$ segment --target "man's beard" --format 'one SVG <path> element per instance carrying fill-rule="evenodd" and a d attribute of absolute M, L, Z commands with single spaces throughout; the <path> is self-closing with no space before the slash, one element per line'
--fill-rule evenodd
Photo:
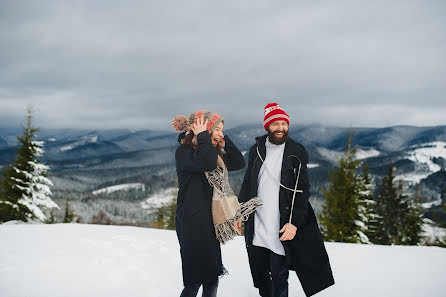
<path fill-rule="evenodd" d="M 288 130 L 277 130 L 273 132 L 268 129 L 268 137 L 270 142 L 276 145 L 280 145 L 284 143 L 288 140 Z M 283 134 L 282 138 L 278 138 L 277 139 L 276 134 L 282 132 Z"/>

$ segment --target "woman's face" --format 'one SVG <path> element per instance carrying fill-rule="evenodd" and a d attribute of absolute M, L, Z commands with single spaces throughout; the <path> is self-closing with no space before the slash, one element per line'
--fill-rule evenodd
<path fill-rule="evenodd" d="M 224 126 L 223 122 L 220 122 L 214 129 L 211 135 L 211 140 L 215 148 L 222 139 L 223 141 L 224 136 L 223 131 L 223 126 Z"/>

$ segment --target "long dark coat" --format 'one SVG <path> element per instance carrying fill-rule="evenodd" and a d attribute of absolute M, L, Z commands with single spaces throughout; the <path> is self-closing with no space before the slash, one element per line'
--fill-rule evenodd
<path fill-rule="evenodd" d="M 217 166 L 217 151 L 212 143 L 208 132 L 205 131 L 197 135 L 199 150 L 195 152 L 190 146 L 180 145 L 177 149 L 175 155 L 179 189 L 178 194 L 176 214 L 176 231 L 179 242 L 182 262 L 183 282 L 185 286 L 196 283 L 204 283 L 215 281 L 219 275 L 223 274 L 223 268 L 219 241 L 217 240 L 213 224 L 211 208 L 212 204 L 213 189 L 209 184 L 204 172 L 214 170 Z M 229 171 L 242 169 L 245 165 L 244 157 L 232 142 L 229 137 L 225 136 L 224 161 Z M 179 137 L 179 142 L 184 136 L 183 132 Z"/>
<path fill-rule="evenodd" d="M 289 269 L 295 271 L 307 296 L 313 295 L 334 284 L 334 281 L 331 268 L 320 230 L 313 210 L 308 200 L 310 196 L 310 188 L 307 169 L 308 154 L 302 145 L 289 138 L 285 144 L 281 175 L 281 183 L 289 188 L 294 188 L 299 166 L 301 162 L 301 172 L 299 178 L 298 189 L 303 190 L 303 193 L 296 193 L 291 223 L 297 227 L 297 233 L 292 241 L 281 241 L 284 247 Z M 256 138 L 256 143 L 249 151 L 249 162 L 239 196 L 239 201 L 244 202 L 257 196 L 258 184 L 258 176 L 262 163 L 257 153 L 257 146 L 264 161 L 267 154 L 265 144 L 267 135 Z M 250 215 L 248 220 L 245 224 L 245 239 L 254 285 L 258 288 L 257 269 L 256 264 L 251 251 L 254 232 L 254 215 Z M 279 196 L 280 227 L 289 222 L 293 192 L 280 187 Z M 278 231 L 277 236 L 281 237 Z"/>

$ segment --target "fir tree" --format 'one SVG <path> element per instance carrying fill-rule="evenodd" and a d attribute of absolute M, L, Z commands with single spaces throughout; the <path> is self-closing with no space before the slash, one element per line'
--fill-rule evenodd
<path fill-rule="evenodd" d="M 361 243 L 372 243 L 369 237 L 374 235 L 375 222 L 379 221 L 379 217 L 375 214 L 375 201 L 373 200 L 373 196 L 374 186 L 371 179 L 368 165 L 367 163 L 363 165 L 362 174 L 362 181 L 358 185 L 361 191 L 360 191 L 358 210 L 361 223 L 362 222 L 360 230 L 361 238 Z"/>
<path fill-rule="evenodd" d="M 65 212 L 64 216 L 63 223 L 70 223 L 74 221 L 74 215 L 72 211 L 67 198 L 66 201 L 65 208 Z"/>
<path fill-rule="evenodd" d="M 328 173 L 331 180 L 327 190 L 322 190 L 325 198 L 322 212 L 319 218 L 322 225 L 321 230 L 325 240 L 343 242 L 369 242 L 366 236 L 363 232 L 365 225 L 359 211 L 361 203 L 361 197 L 366 189 L 361 176 L 356 172 L 361 162 L 353 157 L 357 148 L 351 148 L 351 143 L 352 135 L 350 135 L 344 157 L 340 159 L 338 168 Z"/>
<path fill-rule="evenodd" d="M 47 218 L 43 212 L 43 208 L 59 208 L 50 198 L 51 194 L 50 186 L 52 186 L 51 181 L 46 177 L 49 167 L 39 163 L 39 161 L 44 152 L 43 147 L 44 142 L 34 140 L 36 137 L 35 132 L 39 130 L 31 126 L 32 111 L 28 107 L 28 112 L 26 126 L 22 136 L 17 137 L 21 145 L 16 149 L 17 155 L 13 162 L 4 170 L 1 184 L 0 201 L 0 221 L 18 220 L 27 221 L 31 219 L 37 219 L 44 222 Z"/>
<path fill-rule="evenodd" d="M 55 223 L 54 208 L 52 208 L 50 212 L 50 217 L 44 222 L 48 224 L 53 224 Z"/>
<path fill-rule="evenodd" d="M 174 230 L 175 228 L 176 207 L 177 205 L 177 195 L 175 195 L 173 199 L 168 203 L 166 203 L 157 209 L 155 215 L 156 213 L 156 218 L 154 222 L 152 223 L 152 227 L 161 229 L 165 229 Z"/>
<path fill-rule="evenodd" d="M 416 197 L 407 202 L 407 209 L 403 215 L 403 221 L 402 238 L 401 243 L 407 245 L 418 245 L 422 241 L 423 237 L 423 232 L 422 228 L 423 222 L 423 217 L 424 213 L 421 204 L 422 197 L 421 196 L 421 185 L 418 185 Z"/>
<path fill-rule="evenodd" d="M 403 185 L 401 181 L 397 183 L 395 180 L 394 166 L 391 164 L 389 167 L 388 175 L 383 177 L 379 194 L 377 198 L 377 212 L 382 218 L 382 228 L 379 233 L 381 235 L 379 239 L 376 243 L 389 245 L 392 244 L 405 244 L 405 240 L 408 240 L 406 235 L 408 232 L 406 226 L 409 220 L 415 220 L 415 211 L 413 217 L 411 217 L 412 208 L 408 196 L 403 193 Z"/>
<path fill-rule="evenodd" d="M 365 215 L 367 218 L 367 227 L 366 234 L 371 244 L 372 243 L 382 243 L 385 237 L 384 228 L 383 217 L 379 214 L 377 204 L 375 200 L 373 195 L 374 191 L 372 182 L 370 178 L 369 169 L 367 163 L 363 169 L 363 176 L 366 187 L 370 192 L 364 196 L 366 202 L 365 205 L 366 210 Z"/>
<path fill-rule="evenodd" d="M 441 247 L 442 247 L 446 248 L 446 235 L 442 237 L 436 237 L 435 240 L 435 244 Z M 441 196 L 441 201 L 442 199 L 441 206 L 443 211 L 446 212 L 446 188 L 442 191 Z M 441 226 L 439 227 L 446 228 L 446 224 L 443 223 L 439 225 Z"/>

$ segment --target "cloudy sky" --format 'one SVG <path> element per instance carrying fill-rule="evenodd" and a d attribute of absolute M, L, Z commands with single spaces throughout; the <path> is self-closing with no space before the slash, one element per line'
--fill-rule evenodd
<path fill-rule="evenodd" d="M 101 129 L 117 128 L 170 130 L 170 119 L 179 114 L 187 115 L 199 109 L 209 109 L 220 113 L 226 118 L 226 128 L 246 123 L 262 123 L 264 104 L 278 101 L 290 115 L 292 123 L 371 127 L 398 125 L 446 125 L 446 119 L 446 2 L 425 0 L 360 1 L 235 0 L 103 1 L 0 1 L 0 127 L 15 126 L 23 122 L 26 105 L 32 105 L 35 111 L 35 123 L 41 127 Z"/>

